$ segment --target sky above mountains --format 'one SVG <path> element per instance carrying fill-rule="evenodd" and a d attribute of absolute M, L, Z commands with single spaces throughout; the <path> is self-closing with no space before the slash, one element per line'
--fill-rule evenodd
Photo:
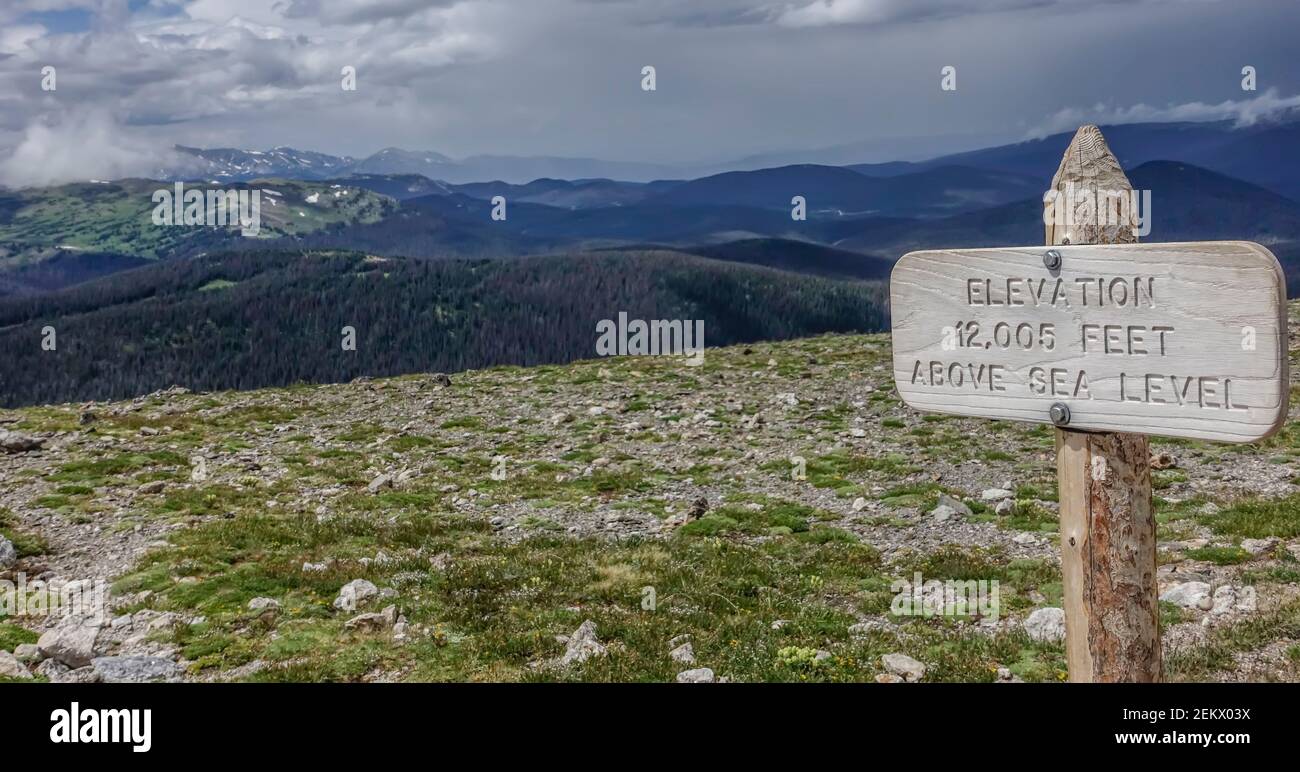
<path fill-rule="evenodd" d="M 166 162 L 172 145 L 261 148 L 283 145 L 361 157 L 390 145 L 458 157 L 479 154 L 576 156 L 672 164 L 710 164 L 753 154 L 852 145 L 861 162 L 916 158 L 1071 129 L 1082 123 L 1223 119 L 1249 122 L 1300 104 L 1300 59 L 1293 40 L 1300 12 L 1295 0 L 643 0 L 6 0 L 0 4 L 0 184 L 18 185 L 147 174 Z M 941 89 L 943 67 L 956 67 L 956 91 Z M 1257 71 L 1257 91 L 1242 90 L 1242 67 Z M 646 65 L 656 68 L 655 91 L 642 90 Z M 344 67 L 355 68 L 355 91 L 344 88 Z"/>

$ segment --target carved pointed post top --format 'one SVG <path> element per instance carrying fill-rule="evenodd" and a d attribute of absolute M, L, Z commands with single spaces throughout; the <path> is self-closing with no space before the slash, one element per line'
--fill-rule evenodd
<path fill-rule="evenodd" d="M 1046 244 L 1061 244 L 1137 243 L 1138 212 L 1131 199 L 1132 186 L 1097 125 L 1088 124 L 1079 128 L 1064 154 L 1045 199 Z"/>
<path fill-rule="evenodd" d="M 1069 678 L 1075 682 L 1156 682 L 1162 677 L 1156 584 L 1156 551 L 1147 437 L 1140 434 L 1078 432 L 1056 429 L 1066 647 Z M 1074 135 L 1043 202 L 1047 244 L 1116 244 L 1138 242 L 1136 206 L 1132 200 L 1132 185 L 1096 125 L 1084 125 Z"/>

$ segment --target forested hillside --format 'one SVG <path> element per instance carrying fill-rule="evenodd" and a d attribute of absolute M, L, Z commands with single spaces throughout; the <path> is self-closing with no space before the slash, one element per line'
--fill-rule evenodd
<path fill-rule="evenodd" d="M 843 282 L 715 261 L 668 251 L 559 255 L 511 260 L 421 261 L 332 252 L 250 252 L 158 263 L 43 296 L 0 301 L 0 349 L 7 355 L 0 384 L 0 406 L 125 397 L 177 385 L 197 390 L 242 389 L 304 382 L 331 382 L 420 371 L 456 371 L 493 365 L 557 363 L 596 356 L 596 323 L 625 311 L 630 319 L 703 319 L 706 346 L 792 338 L 827 332 L 878 331 L 888 328 L 887 295 L 881 282 Z M 356 351 L 343 350 L 342 328 L 356 328 Z M 54 327 L 56 350 L 42 349 L 43 327 Z"/>

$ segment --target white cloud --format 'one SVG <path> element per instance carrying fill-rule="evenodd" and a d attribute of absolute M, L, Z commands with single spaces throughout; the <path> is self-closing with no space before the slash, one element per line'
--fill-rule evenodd
<path fill-rule="evenodd" d="M 1113 125 L 1146 122 L 1195 122 L 1229 120 L 1240 126 L 1247 126 L 1300 108 L 1300 96 L 1280 97 L 1274 88 L 1249 99 L 1227 100 L 1217 103 L 1191 102 L 1161 107 L 1141 103 L 1125 107 L 1097 103 L 1090 108 L 1070 107 L 1061 109 L 1028 132 L 1028 138 L 1039 138 L 1052 134 L 1072 130 L 1083 124 Z"/>
<path fill-rule="evenodd" d="M 125 127 L 109 113 L 91 110 L 59 122 L 37 121 L 29 126 L 10 155 L 0 161 L 0 180 L 13 187 L 38 186 L 88 179 L 117 179 L 136 176 L 145 177 L 155 174 L 161 164 L 179 163 L 170 146 L 161 146 Z"/>

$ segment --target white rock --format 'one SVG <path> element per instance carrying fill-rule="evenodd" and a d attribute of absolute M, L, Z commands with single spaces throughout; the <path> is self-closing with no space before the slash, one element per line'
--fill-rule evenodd
<path fill-rule="evenodd" d="M 694 664 L 695 658 L 692 643 L 688 641 L 675 648 L 670 652 L 670 658 L 675 662 L 683 664 Z"/>
<path fill-rule="evenodd" d="M 906 682 L 915 682 L 923 678 L 926 671 L 925 665 L 917 660 L 900 653 L 890 653 L 882 656 L 881 661 L 887 671 L 897 676 L 901 676 Z"/>
<path fill-rule="evenodd" d="M 947 521 L 957 514 L 953 508 L 945 505 L 938 505 L 930 514 L 936 522 L 942 523 Z"/>
<path fill-rule="evenodd" d="M 1256 594 L 1253 587 L 1235 587 L 1228 585 L 1218 586 L 1214 591 L 1212 599 L 1213 603 L 1210 613 L 1216 615 L 1236 612 L 1241 613 L 1247 613 L 1255 611 L 1256 605 Z"/>
<path fill-rule="evenodd" d="M 1159 599 L 1187 609 L 1210 610 L 1213 606 L 1213 600 L 1210 585 L 1204 582 L 1196 581 L 1191 581 L 1172 586 L 1161 595 Z"/>
<path fill-rule="evenodd" d="M 390 476 L 386 474 L 380 474 L 371 481 L 367 487 L 368 491 L 373 494 L 383 489 L 391 486 L 392 480 Z"/>
<path fill-rule="evenodd" d="M 1038 537 L 1030 532 L 1021 532 L 1012 538 L 1012 542 L 1023 545 L 1036 544 L 1038 541 Z"/>
<path fill-rule="evenodd" d="M 247 606 L 248 610 L 259 611 L 270 609 L 278 609 L 282 606 L 278 601 L 272 598 L 264 597 L 257 597 L 250 600 Z"/>
<path fill-rule="evenodd" d="M 862 497 L 857 497 L 852 504 L 852 511 L 859 512 L 866 508 L 868 503 L 866 499 Z"/>
<path fill-rule="evenodd" d="M 97 654 L 96 645 L 100 626 L 89 621 L 74 617 L 68 617 L 60 621 L 58 625 L 42 634 L 37 643 L 42 654 L 71 668 L 82 668 L 88 666 Z"/>
<path fill-rule="evenodd" d="M 366 601 L 378 595 L 378 588 L 372 583 L 363 579 L 358 579 L 350 582 L 341 589 L 333 604 L 334 608 L 349 612 L 353 612 Z"/>
<path fill-rule="evenodd" d="M 568 639 L 565 653 L 558 659 L 558 664 L 562 667 L 581 663 L 593 657 L 605 656 L 607 652 L 606 647 L 597 640 L 595 622 L 586 619 Z"/>
<path fill-rule="evenodd" d="M 714 672 L 709 668 L 698 668 L 680 672 L 676 677 L 677 683 L 713 683 L 715 680 Z"/>
<path fill-rule="evenodd" d="M 28 679 L 33 678 L 31 674 L 15 655 L 6 651 L 0 650 L 0 677 L 14 678 L 19 679 Z"/>
<path fill-rule="evenodd" d="M 1002 488 L 991 488 L 983 491 L 981 494 L 981 500 L 988 502 L 998 501 L 1011 498 L 1015 495 L 1012 491 Z"/>
<path fill-rule="evenodd" d="M 1065 640 L 1065 615 L 1063 609 L 1051 607 L 1036 609 L 1023 623 L 1024 629 L 1031 639 L 1038 642 L 1055 643 Z"/>
<path fill-rule="evenodd" d="M 7 568 L 16 563 L 18 559 L 18 555 L 15 545 L 3 536 L 0 536 L 0 569 Z"/>

